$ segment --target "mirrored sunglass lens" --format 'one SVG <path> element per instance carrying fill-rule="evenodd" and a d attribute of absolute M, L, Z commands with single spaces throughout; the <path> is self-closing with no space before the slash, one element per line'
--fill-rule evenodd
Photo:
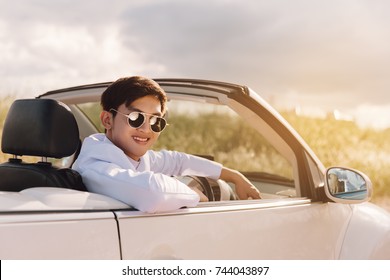
<path fill-rule="evenodd" d="M 165 119 L 158 117 L 157 118 L 156 116 L 155 121 L 153 125 L 151 121 L 151 129 L 155 132 L 160 132 L 165 128 L 166 124 L 166 123 Z"/>
<path fill-rule="evenodd" d="M 131 126 L 135 128 L 141 127 L 144 122 L 144 120 L 145 116 L 138 112 L 133 112 L 129 114 L 128 121 L 130 125 Z"/>

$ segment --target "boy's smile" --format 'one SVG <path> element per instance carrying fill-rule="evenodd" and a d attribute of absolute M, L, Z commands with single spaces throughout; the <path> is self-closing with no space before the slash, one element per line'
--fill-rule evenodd
<path fill-rule="evenodd" d="M 135 136 L 133 138 L 135 141 L 140 143 L 141 144 L 146 143 L 148 140 L 148 138 L 143 138 Z"/>

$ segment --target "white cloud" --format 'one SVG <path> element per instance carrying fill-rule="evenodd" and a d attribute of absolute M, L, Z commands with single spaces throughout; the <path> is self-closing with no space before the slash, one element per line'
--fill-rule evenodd
<path fill-rule="evenodd" d="M 390 70 L 390 40 L 385 38 L 390 38 L 389 21 L 384 12 L 390 3 L 380 1 L 380 5 L 362 1 L 245 1 L 236 2 L 209 1 L 207 5 L 198 2 L 166 1 L 126 9 L 123 14 L 127 17 L 124 21 L 123 38 L 130 34 L 139 38 L 139 47 L 146 46 L 145 52 L 150 60 L 166 65 L 167 71 L 185 76 L 191 75 L 196 77 L 222 79 L 247 84 L 260 91 L 283 94 L 292 90 L 307 95 L 329 95 L 339 98 L 340 92 L 355 103 L 360 102 L 369 94 L 373 102 L 382 102 L 383 98 L 387 98 L 390 81 L 385 77 Z"/>
<path fill-rule="evenodd" d="M 27 27 L 24 38 L 9 40 L 1 40 L 0 45 L 0 52 L 4 54 L 0 57 L 3 91 L 6 87 L 13 93 L 20 94 L 24 96 L 34 96 L 47 90 L 68 86 L 114 80 L 121 76 L 143 73 L 155 73 L 160 74 L 164 72 L 164 66 L 151 62 L 143 61 L 143 54 L 135 52 L 124 45 L 119 35 L 119 26 L 109 25 L 101 28 L 99 34 L 91 33 L 89 29 L 84 26 L 47 25 L 40 22 Z M 3 32 L 4 37 L 13 38 L 14 34 Z M 2 31 L 9 30 L 4 22 L 0 27 Z"/>
<path fill-rule="evenodd" d="M 74 85 L 112 80 L 125 75 L 139 74 L 153 77 L 164 76 L 190 77 L 221 80 L 246 84 L 258 92 L 297 106 L 315 108 L 319 105 L 327 110 L 353 108 L 364 102 L 374 106 L 389 103 L 390 81 L 387 76 L 390 71 L 390 18 L 386 15 L 390 7 L 390 2 L 384 0 L 372 1 L 317 1 L 313 0 L 239 1 L 181 1 L 175 0 L 153 1 L 100 0 L 88 1 L 64 0 L 20 0 L 2 5 L 0 17 L 0 73 L 2 80 L 0 94 L 16 92 L 25 95 L 36 95 L 47 90 Z"/>

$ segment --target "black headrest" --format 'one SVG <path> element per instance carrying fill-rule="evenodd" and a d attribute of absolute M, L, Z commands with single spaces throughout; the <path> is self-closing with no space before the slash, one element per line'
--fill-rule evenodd
<path fill-rule="evenodd" d="M 2 139 L 2 152 L 20 156 L 24 155 L 56 158 L 60 158 L 72 155 L 78 147 L 79 143 L 79 133 L 77 124 L 75 119 L 69 108 L 64 103 L 49 99 L 22 99 L 14 101 L 10 108 L 4 124 Z"/>

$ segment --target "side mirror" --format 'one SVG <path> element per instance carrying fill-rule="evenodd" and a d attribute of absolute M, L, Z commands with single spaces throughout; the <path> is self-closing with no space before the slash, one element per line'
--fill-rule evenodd
<path fill-rule="evenodd" d="M 367 201 L 371 198 L 372 194 L 372 184 L 370 179 L 363 173 L 359 171 L 351 169 L 340 167 L 332 167 L 327 169 L 326 174 L 325 183 L 326 181 L 325 190 L 326 196 L 333 201 L 337 202 L 346 203 L 359 203 Z"/>

